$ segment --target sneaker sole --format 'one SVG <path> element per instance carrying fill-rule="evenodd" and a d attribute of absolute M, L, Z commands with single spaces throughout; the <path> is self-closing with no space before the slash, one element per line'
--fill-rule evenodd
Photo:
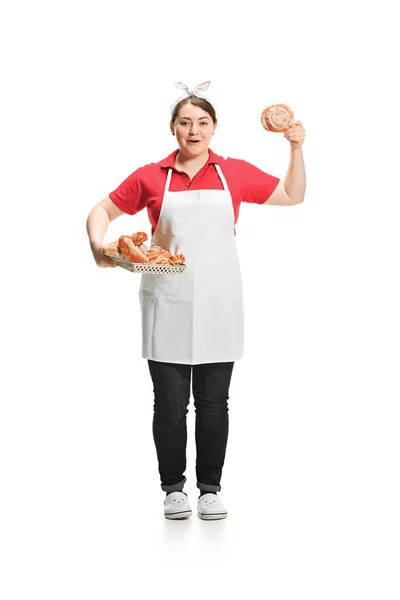
<path fill-rule="evenodd" d="M 184 519 L 189 517 L 192 516 L 192 512 L 191 510 L 189 511 L 183 511 L 175 513 L 165 514 L 164 513 L 165 518 L 170 519 Z"/>
<path fill-rule="evenodd" d="M 200 519 L 205 520 L 214 520 L 223 519 L 227 517 L 227 513 L 218 513 L 210 514 L 200 513 L 199 511 L 198 515 Z"/>

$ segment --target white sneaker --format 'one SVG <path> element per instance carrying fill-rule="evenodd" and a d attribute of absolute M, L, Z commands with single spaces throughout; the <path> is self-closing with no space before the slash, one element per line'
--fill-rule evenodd
<path fill-rule="evenodd" d="M 177 491 L 169 494 L 165 497 L 164 502 L 164 514 L 165 518 L 172 519 L 184 519 L 190 517 L 192 513 L 186 494 L 181 491 Z"/>
<path fill-rule="evenodd" d="M 206 493 L 198 498 L 198 515 L 201 519 L 206 520 L 222 519 L 227 517 L 228 512 L 224 505 L 220 501 L 216 494 Z"/>

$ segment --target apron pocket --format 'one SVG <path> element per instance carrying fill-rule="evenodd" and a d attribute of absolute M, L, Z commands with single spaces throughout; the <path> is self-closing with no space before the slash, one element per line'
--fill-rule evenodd
<path fill-rule="evenodd" d="M 179 279 L 183 275 L 167 274 L 153 274 L 143 273 L 142 276 L 140 290 L 146 292 L 153 294 L 162 294 L 170 296 L 177 296 L 179 288 Z"/>

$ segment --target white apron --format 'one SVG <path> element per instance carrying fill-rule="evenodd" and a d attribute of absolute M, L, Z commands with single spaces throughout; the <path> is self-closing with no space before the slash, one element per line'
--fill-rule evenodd
<path fill-rule="evenodd" d="M 234 215 L 232 198 L 220 166 L 214 164 L 224 186 L 224 190 L 209 189 L 174 192 L 169 191 L 172 171 L 169 167 L 158 223 L 150 245 L 158 245 L 173 253 L 183 253 L 187 267 L 184 274 L 157 274 L 143 273 L 139 293 L 142 318 L 142 357 L 156 361 L 196 365 L 201 363 L 232 362 L 242 358 L 244 345 L 244 317 L 241 273 L 234 233 Z"/>

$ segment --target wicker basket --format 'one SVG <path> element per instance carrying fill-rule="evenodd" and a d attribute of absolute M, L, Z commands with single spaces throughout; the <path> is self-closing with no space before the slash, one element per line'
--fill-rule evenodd
<path fill-rule="evenodd" d="M 141 263 L 133 263 L 124 258 L 111 255 L 107 255 L 114 263 L 132 272 L 142 273 L 159 274 L 180 274 L 184 273 L 186 269 L 186 265 L 173 265 L 163 264 Z"/>

